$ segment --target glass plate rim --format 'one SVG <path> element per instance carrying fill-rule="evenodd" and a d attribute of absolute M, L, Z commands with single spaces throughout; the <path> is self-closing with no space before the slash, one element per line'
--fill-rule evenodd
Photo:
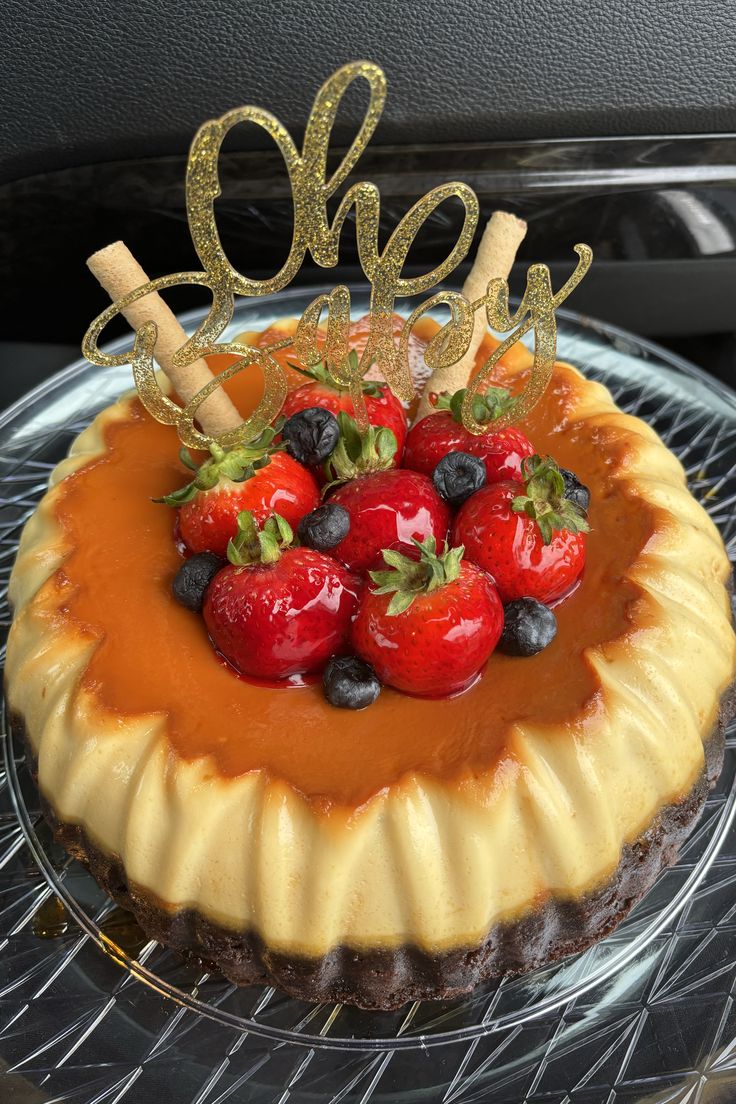
<path fill-rule="evenodd" d="M 683 908 L 712 865 L 736 813 L 736 788 L 732 788 L 723 804 L 706 849 L 666 909 L 656 914 L 632 943 L 613 954 L 583 982 L 560 990 L 528 1012 L 524 1010 L 439 1034 L 362 1038 L 309 1034 L 248 1020 L 203 1001 L 163 980 L 121 951 L 116 952 L 131 976 L 173 1002 L 239 1032 L 307 1048 L 372 1052 L 419 1049 L 459 1043 L 531 1023 L 565 1005 L 569 1000 L 595 988 L 638 955 Z M 104 936 L 56 874 L 39 840 L 23 798 L 8 723 L 4 723 L 3 752 L 14 810 L 34 860 L 48 885 L 60 896 L 77 923 L 104 952 Z M 559 318 L 576 327 L 612 339 L 629 342 L 638 351 L 644 351 L 669 367 L 704 384 L 708 391 L 715 392 L 730 408 L 736 418 L 736 391 L 678 355 L 621 327 L 564 309 L 556 311 Z M 32 402 L 53 391 L 92 365 L 82 356 L 46 379 L 0 413 L 0 432 Z M 316 285 L 290 289 L 274 297 L 279 306 L 328 292 L 332 285 Z M 178 315 L 185 328 L 198 324 L 207 314 L 206 308 L 196 308 Z M 131 340 L 125 335 L 105 345 L 107 351 L 122 351 Z M 349 284 L 351 294 L 365 293 L 365 285 Z M 3 721 L 8 721 L 3 701 Z"/>

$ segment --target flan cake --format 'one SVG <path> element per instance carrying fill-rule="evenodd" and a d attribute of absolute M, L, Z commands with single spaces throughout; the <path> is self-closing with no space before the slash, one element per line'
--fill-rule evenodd
<path fill-rule="evenodd" d="M 550 604 L 556 625 L 555 637 L 533 655 L 495 647 L 477 679 L 461 694 L 425 697 L 386 685 L 366 709 L 336 708 L 318 678 L 292 678 L 288 687 L 239 673 L 213 646 L 205 619 L 175 600 L 171 586 L 189 551 L 162 501 L 186 476 L 174 428 L 154 422 L 133 394 L 104 409 L 76 440 L 24 531 L 9 590 L 15 614 L 8 645 L 6 691 L 14 726 L 23 732 L 48 817 L 61 841 L 152 937 L 204 962 L 240 985 L 266 981 L 300 998 L 387 1009 L 415 999 L 458 996 L 487 978 L 529 971 L 588 946 L 614 928 L 676 856 L 720 771 L 736 660 L 729 594 L 730 566 L 718 529 L 689 492 L 681 464 L 645 422 L 620 411 L 605 387 L 558 362 L 547 391 L 519 430 L 589 490 L 584 570 L 568 592 Z M 493 382 L 513 389 L 529 365 L 506 359 Z M 241 411 L 254 403 L 244 373 L 230 391 Z"/>

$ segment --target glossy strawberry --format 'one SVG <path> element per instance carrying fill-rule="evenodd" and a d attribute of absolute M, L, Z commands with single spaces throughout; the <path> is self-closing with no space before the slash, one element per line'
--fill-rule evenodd
<path fill-rule="evenodd" d="M 211 446 L 211 458 L 197 468 L 186 450 L 182 451 L 182 461 L 197 473 L 188 485 L 163 498 L 168 505 L 179 508 L 178 522 L 179 534 L 190 552 L 208 551 L 225 557 L 229 540 L 238 533 L 237 518 L 242 510 L 251 510 L 258 522 L 263 522 L 274 513 L 279 513 L 295 528 L 303 516 L 315 508 L 319 500 L 319 491 L 313 475 L 289 455 L 273 447 L 273 430 L 268 430 L 258 441 L 226 451 L 215 445 Z"/>
<path fill-rule="evenodd" d="M 299 411 L 320 406 L 336 415 L 342 411 L 353 417 L 355 413 L 353 403 L 348 390 L 342 387 L 336 381 L 325 364 L 321 364 L 311 369 L 297 369 L 310 378 L 310 382 L 288 392 L 282 411 L 287 419 Z M 396 439 L 398 455 L 402 453 L 407 432 L 407 416 L 401 403 L 391 392 L 387 385 L 365 380 L 362 386 L 369 423 L 373 425 L 386 427 L 392 431 Z M 357 369 L 358 361 L 357 354 L 351 353 L 354 360 L 353 370 Z"/>
<path fill-rule="evenodd" d="M 383 554 L 388 570 L 377 570 L 370 573 L 373 584 L 364 593 L 351 631 L 354 650 L 372 666 L 381 681 L 407 693 L 434 697 L 447 696 L 464 690 L 474 681 L 498 642 L 503 626 L 503 607 L 489 576 L 476 566 L 463 560 L 463 548 L 457 547 L 437 555 L 435 541 L 431 537 L 421 543 L 416 542 L 419 557 L 405 556 L 387 549 Z"/>
<path fill-rule="evenodd" d="M 372 430 L 360 435 L 354 422 L 346 414 L 338 416 L 341 427 L 341 439 L 327 466 L 329 502 L 344 508 L 349 516 L 349 530 L 346 537 L 331 550 L 331 554 L 356 571 L 364 571 L 378 564 L 383 548 L 411 548 L 415 539 L 421 541 L 431 536 L 440 543 L 445 539 L 450 522 L 450 511 L 427 476 L 411 471 L 391 467 L 393 447 L 388 430 Z M 336 483 L 337 489 L 329 493 Z"/>
<path fill-rule="evenodd" d="M 346 538 L 332 550 L 332 554 L 356 571 L 364 571 L 376 564 L 384 548 L 400 549 L 410 546 L 413 540 L 424 540 L 430 536 L 441 542 L 446 538 L 450 521 L 450 510 L 437 493 L 430 479 L 422 474 L 402 469 L 391 470 L 363 476 L 339 488 L 330 498 L 330 502 L 344 507 L 350 515 L 350 530 Z"/>
<path fill-rule="evenodd" d="M 359 356 L 366 348 L 371 334 L 372 324 L 371 314 L 369 313 L 351 323 L 349 340 L 352 349 L 356 351 Z M 392 333 L 395 344 L 399 341 L 406 321 L 404 317 L 395 312 L 391 316 Z"/>
<path fill-rule="evenodd" d="M 545 604 L 562 597 L 580 576 L 585 562 L 585 532 L 589 529 L 585 512 L 574 502 L 564 497 L 564 482 L 561 472 L 552 459 L 535 456 L 523 461 L 524 487 L 512 481 L 489 484 L 468 499 L 457 513 L 453 530 L 453 543 L 465 545 L 466 557 L 491 574 L 504 604 L 521 597 L 532 597 Z"/>
<path fill-rule="evenodd" d="M 274 681 L 323 669 L 330 657 L 345 650 L 362 583 L 343 566 L 329 556 L 311 549 L 291 547 L 292 533 L 287 521 L 275 514 L 259 529 L 252 513 L 245 511 L 238 516 L 239 533 L 227 549 L 230 563 L 217 574 L 208 587 L 203 608 L 204 619 L 215 647 L 242 674 Z"/>
<path fill-rule="evenodd" d="M 406 348 L 408 368 L 416 394 L 421 393 L 432 372 L 425 360 L 425 353 L 430 335 L 425 330 L 423 336 L 417 331 L 422 329 L 422 324 L 414 327 L 409 335 Z M 349 340 L 352 349 L 360 355 L 366 348 L 371 335 L 372 325 L 371 315 L 369 313 L 351 323 Z M 395 346 L 400 342 L 407 319 L 394 312 L 391 317 L 392 334 Z M 364 377 L 368 380 L 376 380 L 383 382 L 379 367 L 375 364 L 370 366 Z M 425 318 L 424 323 L 430 321 Z"/>
<path fill-rule="evenodd" d="M 485 464 L 488 483 L 513 479 L 521 481 L 521 464 L 524 459 L 534 454 L 534 448 L 530 441 L 519 429 L 512 427 L 479 435 L 472 434 L 462 425 L 461 410 L 465 391 L 461 390 L 452 395 L 440 396 L 437 411 L 427 416 L 413 426 L 407 437 L 402 466 L 431 475 L 442 458 L 451 452 L 462 452 L 482 459 Z M 477 399 L 474 405 L 474 414 L 480 423 L 496 417 L 506 409 L 511 400 L 508 391 L 490 387 L 485 396 Z"/>

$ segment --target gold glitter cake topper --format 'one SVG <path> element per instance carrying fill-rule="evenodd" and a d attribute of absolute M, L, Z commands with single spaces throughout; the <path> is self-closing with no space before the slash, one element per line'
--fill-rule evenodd
<path fill-rule="evenodd" d="M 461 181 L 439 185 L 417 201 L 402 218 L 383 250 L 379 250 L 380 195 L 376 186 L 367 180 L 354 183 L 344 195 L 331 222 L 326 204 L 352 172 L 376 128 L 386 97 L 386 78 L 374 63 L 359 61 L 344 65 L 325 82 L 315 100 L 300 153 L 284 126 L 266 110 L 246 105 L 202 125 L 193 141 L 186 170 L 186 200 L 189 229 L 203 271 L 184 272 L 149 280 L 119 298 L 92 323 L 83 340 L 83 354 L 92 362 L 106 367 L 130 363 L 142 402 L 155 419 L 175 426 L 184 445 L 205 448 L 214 440 L 224 448 L 256 438 L 279 413 L 287 392 L 287 375 L 272 354 L 293 343 L 298 358 L 309 368 L 326 359 L 336 380 L 350 391 L 359 427 L 369 424 L 361 381 L 374 364 L 396 397 L 407 403 L 416 398 L 408 358 L 410 332 L 421 315 L 444 304 L 452 317 L 426 346 L 425 361 L 434 372 L 459 362 L 471 346 L 476 311 L 485 311 L 490 327 L 510 335 L 496 348 L 468 386 L 462 415 L 465 426 L 474 434 L 490 430 L 473 418 L 473 397 L 487 386 L 498 359 L 530 329 L 535 335 L 534 366 L 525 388 L 493 425 L 497 429 L 524 418 L 548 384 L 556 353 L 555 311 L 588 271 L 593 256 L 587 245 L 575 245 L 579 263 L 562 289 L 553 294 L 548 267 L 537 263 L 528 269 L 525 294 L 517 311 L 509 313 L 507 281 L 492 278 L 483 297 L 471 302 L 457 291 L 438 291 L 413 311 L 404 324 L 397 344 L 392 323 L 395 299 L 423 295 L 447 278 L 467 256 L 477 227 L 480 206 L 473 190 Z M 278 274 L 259 281 L 240 273 L 229 260 L 219 236 L 213 204 L 221 192 L 218 167 L 222 143 L 232 128 L 244 122 L 260 126 L 280 149 L 290 180 L 294 207 L 292 246 Z M 371 287 L 369 335 L 359 360 L 350 356 L 350 291 L 343 285 L 315 298 L 300 317 L 295 336 L 261 348 L 218 340 L 233 317 L 235 296 L 263 296 L 281 291 L 294 279 L 308 253 L 322 268 L 337 266 L 342 226 L 350 210 L 354 210 L 359 262 Z M 173 401 L 159 385 L 154 364 L 158 331 L 153 321 L 138 325 L 132 350 L 114 356 L 99 349 L 99 339 L 109 321 L 152 293 L 185 284 L 208 288 L 213 299 L 207 317 L 171 357 L 172 368 L 182 370 L 212 353 L 231 353 L 239 359 L 196 391 L 183 407 Z M 262 371 L 266 386 L 259 407 L 244 421 L 212 438 L 194 424 L 200 407 L 233 376 L 255 364 Z M 424 224 L 441 205 L 455 197 L 464 207 L 463 223 L 449 255 L 431 271 L 408 279 L 402 275 L 409 249 Z M 357 78 L 368 82 L 371 98 L 359 130 L 336 170 L 327 178 L 327 160 L 332 129 L 343 94 Z"/>

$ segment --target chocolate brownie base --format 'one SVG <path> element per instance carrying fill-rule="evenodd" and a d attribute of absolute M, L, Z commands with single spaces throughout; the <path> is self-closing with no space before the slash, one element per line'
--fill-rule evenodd
<path fill-rule="evenodd" d="M 489 978 L 522 974 L 581 951 L 609 933 L 649 889 L 662 869 L 675 863 L 680 848 L 700 816 L 709 789 L 714 785 L 722 769 L 725 727 L 736 708 L 734 686 L 722 699 L 717 730 L 706 744 L 706 769 L 685 799 L 662 808 L 645 832 L 634 842 L 624 846 L 618 868 L 608 883 L 579 899 L 550 898 L 531 913 L 495 926 L 480 946 L 431 954 L 409 944 L 393 950 L 363 950 L 340 946 L 318 959 L 273 952 L 255 932 L 235 932 L 217 925 L 195 910 L 167 911 L 142 888 L 128 882 L 121 860 L 97 848 L 80 826 L 60 821 L 42 795 L 43 812 L 57 839 L 71 855 L 83 863 L 106 892 L 124 908 L 131 910 L 144 933 L 239 985 L 271 984 L 304 1001 L 349 1003 L 364 1009 L 395 1009 L 412 1000 L 447 999 L 462 995 Z M 25 726 L 18 716 L 10 719 L 14 734 L 25 740 Z M 28 761 L 37 780 L 32 750 L 26 739 Z"/>

